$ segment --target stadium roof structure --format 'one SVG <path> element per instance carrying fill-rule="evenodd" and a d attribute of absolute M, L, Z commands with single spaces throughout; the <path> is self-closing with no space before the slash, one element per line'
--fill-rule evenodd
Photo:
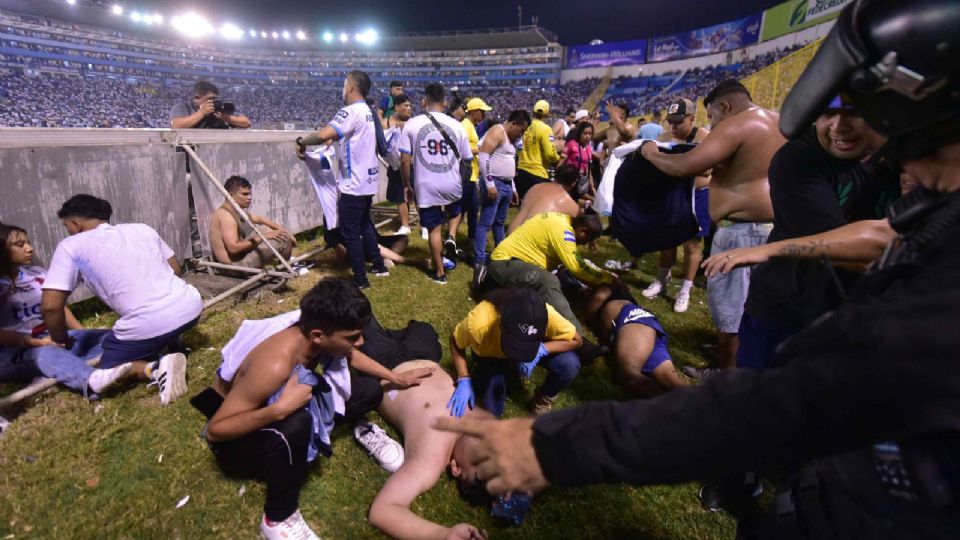
<path fill-rule="evenodd" d="M 236 49 L 251 49 L 331 51 L 371 50 L 394 51 L 485 49 L 539 47 L 557 43 L 557 36 L 548 30 L 534 25 L 516 27 L 434 32 L 404 33 L 378 36 L 376 46 L 364 46 L 352 41 L 343 43 L 338 40 L 321 43 L 319 39 L 301 40 L 268 40 L 253 42 L 229 41 L 217 38 L 190 40 L 191 45 L 206 45 Z M 119 20 L 106 9 L 107 2 L 96 2 L 97 7 L 80 4 L 78 9 L 64 10 L 63 0 L 0 0 L 0 8 L 13 12 L 101 28 L 133 37 L 140 37 L 147 41 L 160 41 L 172 44 L 183 43 L 170 27 L 132 25 L 124 18 Z"/>

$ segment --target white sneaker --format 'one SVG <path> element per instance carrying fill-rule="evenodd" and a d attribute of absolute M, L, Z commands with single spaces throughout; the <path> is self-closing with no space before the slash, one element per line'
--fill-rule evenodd
<path fill-rule="evenodd" d="M 404 461 L 404 453 L 402 445 L 388 436 L 384 430 L 372 422 L 362 420 L 355 425 L 354 434 L 356 439 L 384 469 L 392 473 L 399 469 Z"/>
<path fill-rule="evenodd" d="M 393 269 L 395 266 L 395 262 L 391 260 L 387 259 L 384 259 L 384 266 L 389 270 Z"/>
<path fill-rule="evenodd" d="M 411 231 L 410 227 L 408 226 L 402 226 L 395 231 L 395 235 L 409 235 Z"/>
<path fill-rule="evenodd" d="M 185 378 L 186 363 L 187 359 L 182 353 L 176 353 L 163 356 L 160 360 L 158 366 L 153 372 L 153 382 L 147 385 L 150 386 L 156 384 L 159 388 L 161 405 L 167 405 L 185 395 L 187 391 L 187 386 Z"/>
<path fill-rule="evenodd" d="M 261 520 L 260 527 L 261 537 L 268 540 L 320 540 L 320 537 L 313 532 L 303 518 L 299 510 L 298 510 L 284 521 L 271 526 L 267 524 L 265 514 Z"/>
<path fill-rule="evenodd" d="M 675 299 L 674 310 L 677 313 L 683 313 L 687 311 L 689 306 L 689 293 L 681 290 L 677 294 Z"/>
<path fill-rule="evenodd" d="M 424 240 L 428 240 L 428 231 L 426 228 L 422 227 L 421 228 L 421 238 Z"/>
<path fill-rule="evenodd" d="M 664 285 L 659 279 L 655 279 L 650 285 L 641 292 L 642 296 L 646 298 L 653 298 L 659 295 L 663 291 Z"/>
<path fill-rule="evenodd" d="M 116 383 L 119 380 L 129 373 L 130 370 L 133 366 L 129 362 L 109 369 L 95 369 L 88 379 L 87 384 L 90 389 L 93 393 L 99 394 Z"/>

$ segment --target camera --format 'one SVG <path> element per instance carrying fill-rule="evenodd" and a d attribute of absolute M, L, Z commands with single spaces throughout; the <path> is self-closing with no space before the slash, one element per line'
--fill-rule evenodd
<path fill-rule="evenodd" d="M 225 102 L 219 99 L 214 99 L 213 102 L 214 108 L 214 112 L 229 116 L 233 114 L 236 110 L 235 104 L 229 102 Z"/>

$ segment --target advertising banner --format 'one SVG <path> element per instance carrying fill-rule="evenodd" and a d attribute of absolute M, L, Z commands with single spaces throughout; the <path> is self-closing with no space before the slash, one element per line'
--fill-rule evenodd
<path fill-rule="evenodd" d="M 764 11 L 763 26 L 761 40 L 765 41 L 807 28 L 838 17 L 843 8 L 854 0 L 791 0 Z"/>
<path fill-rule="evenodd" d="M 581 45 L 568 47 L 567 60 L 567 69 L 590 67 L 602 67 L 641 64 L 645 63 L 647 44 L 646 40 L 634 40 L 608 43 L 597 45 Z"/>
<path fill-rule="evenodd" d="M 660 36 L 649 41 L 647 57 L 648 62 L 659 62 L 705 55 L 737 49 L 759 42 L 762 14 L 758 13 L 740 19 L 687 32 L 672 35 Z"/>

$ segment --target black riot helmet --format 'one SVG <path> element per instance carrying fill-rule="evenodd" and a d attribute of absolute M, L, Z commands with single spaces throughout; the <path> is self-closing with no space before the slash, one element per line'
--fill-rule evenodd
<path fill-rule="evenodd" d="M 809 126 L 837 94 L 844 94 L 861 113 L 871 127 L 890 138 L 889 148 L 900 161 L 921 157 L 942 146 L 960 140 L 960 0 L 857 0 L 844 9 L 837 22 L 786 99 L 781 110 L 780 129 L 788 137 L 793 137 Z"/>

